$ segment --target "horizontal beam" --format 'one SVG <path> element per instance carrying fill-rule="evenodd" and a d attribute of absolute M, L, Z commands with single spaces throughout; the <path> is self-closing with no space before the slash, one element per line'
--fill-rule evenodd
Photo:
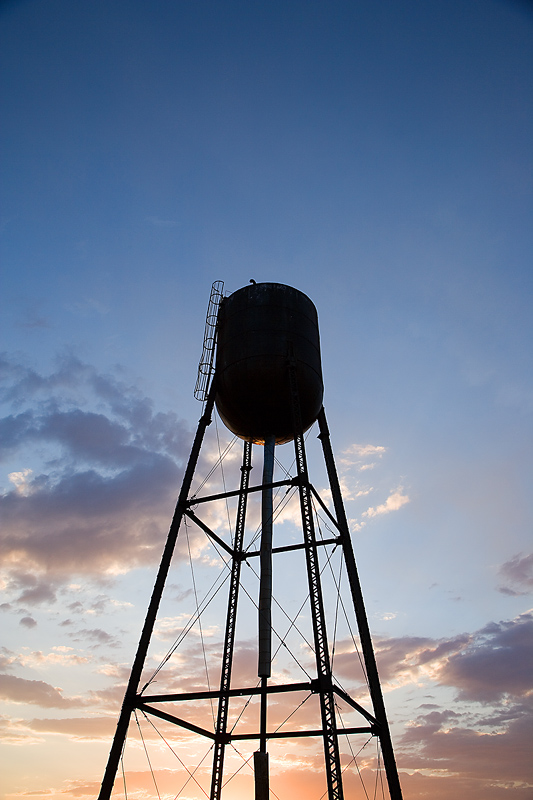
<path fill-rule="evenodd" d="M 196 497 L 191 497 L 186 504 L 189 507 L 202 503 L 238 496 L 241 494 L 241 490 L 236 490 L 198 498 Z M 298 478 L 290 478 L 281 481 L 249 487 L 243 491 L 246 494 L 261 491 L 266 488 L 276 488 L 284 486 L 294 486 L 298 485 Z"/>
<path fill-rule="evenodd" d="M 149 695 L 150 696 L 138 695 L 135 706 L 142 707 L 144 703 L 192 701 L 203 699 L 216 699 L 220 698 L 222 694 L 229 697 L 237 697 L 259 695 L 263 693 L 264 689 L 259 686 L 236 689 L 231 689 L 223 693 L 219 691 L 206 691 L 175 694 Z M 266 689 L 266 694 L 272 694 L 296 691 L 302 691 L 317 692 L 317 681 L 311 681 L 298 683 L 279 685 L 269 685 Z"/>
<path fill-rule="evenodd" d="M 212 740 L 217 740 L 219 737 L 214 733 L 195 725 L 175 716 L 142 703 L 138 705 L 139 709 L 149 714 L 157 717 L 191 731 Z M 312 730 L 286 731 L 278 730 L 266 733 L 266 739 L 281 739 L 313 737 L 323 737 L 323 730 Z M 251 740 L 260 740 L 260 732 L 250 732 L 252 733 L 232 734 L 227 734 L 222 737 L 225 742 Z M 354 727 L 337 729 L 337 733 L 345 735 L 358 734 L 370 734 L 375 735 L 374 726 L 370 727 Z"/>
<path fill-rule="evenodd" d="M 323 730 L 317 730 L 289 731 L 284 732 L 282 731 L 266 732 L 266 739 L 282 739 L 312 737 L 323 737 Z M 337 729 L 337 734 L 342 734 L 346 735 L 355 734 L 375 734 L 373 727 L 354 727 L 352 728 L 345 728 Z M 239 740 L 251 740 L 260 738 L 258 733 L 251 733 L 249 734 L 231 734 L 230 741 Z"/>
<path fill-rule="evenodd" d="M 290 545 L 282 547 L 272 548 L 272 554 L 299 550 L 306 548 L 306 543 L 298 543 L 300 544 Z M 316 545 L 319 546 L 334 544 L 336 545 L 340 544 L 340 538 L 333 538 L 329 539 L 316 541 Z M 242 556 L 244 560 L 252 557 L 259 556 L 260 551 L 244 552 Z"/>

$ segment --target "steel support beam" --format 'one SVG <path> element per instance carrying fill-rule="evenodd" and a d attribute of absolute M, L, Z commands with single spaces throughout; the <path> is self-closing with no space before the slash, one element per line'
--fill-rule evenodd
<path fill-rule="evenodd" d="M 313 630 L 320 702 L 328 795 L 328 800 L 343 800 L 342 774 L 336 725 L 335 702 L 333 690 L 320 572 L 313 517 L 313 511 L 301 419 L 297 377 L 297 366 L 293 357 L 289 357 L 288 362 L 292 410 L 295 436 L 294 440 L 303 534 L 306 546 L 305 551 Z"/>
<path fill-rule="evenodd" d="M 225 749 L 225 739 L 229 706 L 231 678 L 236 625 L 237 607 L 240 583 L 240 575 L 242 560 L 241 556 L 243 548 L 249 477 L 252 468 L 251 461 L 252 444 L 246 441 L 244 444 L 239 497 L 236 522 L 232 564 L 225 634 L 216 729 L 216 739 L 214 749 L 210 800 L 219 800 L 221 795 Z"/>
<path fill-rule="evenodd" d="M 375 717 L 378 724 L 377 732 L 380 742 L 391 800 L 402 800 L 402 794 L 382 692 L 360 583 L 351 539 L 335 463 L 331 446 L 329 432 L 324 409 L 322 407 L 318 419 L 321 442 L 333 500 L 355 612 Z"/>
<path fill-rule="evenodd" d="M 204 412 L 199 422 L 183 480 L 174 515 L 171 524 L 142 631 L 111 748 L 99 795 L 97 800 L 109 800 L 113 787 L 117 771 L 127 734 L 131 713 L 136 704 L 136 698 L 143 669 L 160 602 L 173 555 L 178 534 L 183 515 L 188 505 L 187 500 L 206 429 L 211 422 L 216 388 L 215 381 L 212 381 Z"/>

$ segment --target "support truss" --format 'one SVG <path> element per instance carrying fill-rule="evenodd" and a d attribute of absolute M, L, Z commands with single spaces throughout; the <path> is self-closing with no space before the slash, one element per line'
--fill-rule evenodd
<path fill-rule="evenodd" d="M 403 800 L 401 792 L 371 639 L 324 411 L 319 416 L 320 437 L 333 500 L 333 513 L 325 504 L 310 482 L 304 440 L 301 428 L 295 365 L 289 361 L 291 396 L 295 432 L 296 476 L 258 486 L 249 486 L 253 445 L 244 443 L 239 490 L 201 497 L 189 496 L 191 484 L 206 429 L 210 422 L 214 399 L 213 386 L 198 427 L 137 651 L 98 800 L 109 800 L 132 713 L 137 709 L 204 737 L 213 743 L 213 759 L 210 800 L 221 800 L 226 746 L 232 742 L 251 740 L 264 741 L 308 737 L 321 737 L 323 741 L 328 800 L 344 800 L 338 736 L 364 734 L 379 737 L 391 800 Z M 304 682 L 270 685 L 263 681 L 261 686 L 232 686 L 232 670 L 242 561 L 260 557 L 260 551 L 244 551 L 244 542 L 247 502 L 250 493 L 281 486 L 298 487 L 302 525 L 302 542 L 271 549 L 274 555 L 302 549 L 305 555 L 316 663 L 316 677 Z M 138 688 L 181 521 L 184 515 L 200 527 L 211 540 L 231 557 L 230 577 L 220 685 L 217 690 L 168 694 L 148 694 Z M 341 545 L 361 641 L 373 707 L 373 714 L 363 708 L 335 683 L 331 669 L 318 552 L 326 545 Z M 246 733 L 227 729 L 231 698 L 260 697 L 264 705 L 273 694 L 307 692 L 319 696 L 321 728 L 267 731 L 265 718 L 256 729 Z M 238 497 L 234 542 L 227 544 L 198 517 L 192 509 L 205 503 L 231 497 Z M 191 720 L 153 705 L 158 704 L 203 701 L 207 699 L 218 701 L 218 713 L 213 730 L 207 730 Z M 335 704 L 337 697 L 365 718 L 362 726 L 337 729 Z M 312 498 L 317 500 L 338 534 L 332 538 L 316 541 Z"/>

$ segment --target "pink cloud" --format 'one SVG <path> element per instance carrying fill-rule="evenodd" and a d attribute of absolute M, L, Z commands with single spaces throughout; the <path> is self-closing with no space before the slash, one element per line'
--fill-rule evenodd
<path fill-rule="evenodd" d="M 116 720 L 114 717 L 98 716 L 100 717 L 86 717 L 55 719 L 34 719 L 25 724 L 29 729 L 38 733 L 51 733 L 62 734 L 77 739 L 91 739 L 110 738 L 113 734 L 116 727 Z"/>
<path fill-rule="evenodd" d="M 433 714 L 419 717 L 400 740 L 400 764 L 405 769 L 439 769 L 454 775 L 460 774 L 462 779 L 482 781 L 488 788 L 493 782 L 515 784 L 517 788 L 526 788 L 527 784 L 533 783 L 533 764 L 531 758 L 530 745 L 533 738 L 533 720 L 530 713 L 524 714 L 513 720 L 501 732 L 485 733 L 466 727 L 453 726 L 454 713 L 445 713 L 438 715 Z"/>
<path fill-rule="evenodd" d="M 87 703 L 79 698 L 64 698 L 61 689 L 39 680 L 29 680 L 6 674 L 0 674 L 0 697 L 9 702 L 38 705 L 47 708 L 69 708 L 82 706 Z"/>

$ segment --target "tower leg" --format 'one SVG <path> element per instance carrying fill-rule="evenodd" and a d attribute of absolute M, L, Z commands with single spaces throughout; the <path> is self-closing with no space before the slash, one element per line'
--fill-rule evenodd
<path fill-rule="evenodd" d="M 180 527 L 206 428 L 210 425 L 215 395 L 215 382 L 213 381 L 202 418 L 200 419 L 184 476 L 182 485 L 151 598 L 129 680 L 106 768 L 102 782 L 98 800 L 109 800 L 113 787 L 121 755 L 124 747 L 131 714 L 134 707 L 140 680 L 156 618 Z"/>
<path fill-rule="evenodd" d="M 324 408 L 322 408 L 318 418 L 321 442 L 335 510 L 356 617 L 374 712 L 378 725 L 378 732 L 391 800 L 402 800 L 402 795 L 383 698 L 369 627 L 352 544 L 330 440 Z"/>
<path fill-rule="evenodd" d="M 303 436 L 300 434 L 295 437 L 295 446 L 299 485 L 300 501 L 304 539 L 314 639 L 315 654 L 317 668 L 328 793 L 328 800 L 343 800 L 343 789 L 335 711 L 335 705 L 326 629 L 326 625 L 312 507 Z"/>
<path fill-rule="evenodd" d="M 288 361 L 288 367 L 293 421 L 295 453 L 307 570 L 318 680 L 328 795 L 328 800 L 343 800 L 343 789 L 332 679 L 318 556 L 313 518 L 313 510 L 301 418 L 296 363 L 290 351 Z"/>
<path fill-rule="evenodd" d="M 230 688 L 236 625 L 237 608 L 240 580 L 247 500 L 247 490 L 249 482 L 249 475 L 252 468 L 251 463 L 252 444 L 246 441 L 244 445 L 238 506 L 235 530 L 234 551 L 228 601 L 228 606 L 222 665 L 216 732 L 217 737 L 214 747 L 212 778 L 210 800 L 219 800 L 221 795 L 224 760 L 229 702 L 228 692 Z"/>

